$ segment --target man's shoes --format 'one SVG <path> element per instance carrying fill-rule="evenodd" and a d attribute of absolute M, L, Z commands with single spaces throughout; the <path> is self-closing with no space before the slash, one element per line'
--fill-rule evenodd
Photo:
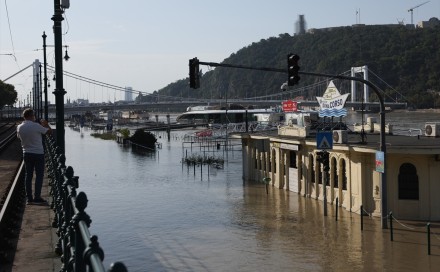
<path fill-rule="evenodd" d="M 34 204 L 43 205 L 47 205 L 48 203 L 48 202 L 40 197 L 37 197 L 36 199 L 35 197 L 32 203 Z"/>
<path fill-rule="evenodd" d="M 33 203 L 33 199 L 32 198 L 28 198 L 26 202 L 26 205 L 32 205 Z"/>

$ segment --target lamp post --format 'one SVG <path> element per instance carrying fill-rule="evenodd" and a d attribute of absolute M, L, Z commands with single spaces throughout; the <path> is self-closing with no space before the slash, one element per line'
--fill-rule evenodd
<path fill-rule="evenodd" d="M 56 117 L 56 138 L 57 144 L 60 149 L 61 154 L 65 154 L 65 144 L 64 137 L 65 139 L 64 122 L 64 96 L 66 92 L 63 87 L 63 83 L 62 42 L 62 27 L 61 22 L 63 21 L 62 10 L 60 0 L 54 0 L 54 14 L 52 18 L 54 22 L 54 28 L 53 26 L 55 45 L 55 74 L 56 78 L 54 94 L 55 95 Z"/>
<path fill-rule="evenodd" d="M 44 110 L 45 115 L 44 119 L 47 120 L 48 120 L 48 99 L 47 92 L 48 87 L 47 70 L 47 66 L 46 47 L 46 38 L 47 36 L 44 31 L 42 36 L 43 38 L 43 43 L 44 61 L 44 97 L 45 101 Z"/>
<path fill-rule="evenodd" d="M 43 118 L 43 85 L 42 70 L 42 66 L 40 62 L 39 67 L 39 109 L 40 113 L 39 115 L 40 119 Z"/>

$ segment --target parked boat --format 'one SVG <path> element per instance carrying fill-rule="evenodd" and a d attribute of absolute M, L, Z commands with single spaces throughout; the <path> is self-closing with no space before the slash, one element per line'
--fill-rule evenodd
<path fill-rule="evenodd" d="M 229 133 L 250 131 L 275 130 L 279 124 L 282 124 L 285 120 L 283 112 L 277 108 L 252 109 L 238 108 L 237 107 L 226 109 L 213 106 L 199 106 L 197 107 L 189 107 L 187 111 L 176 118 L 176 122 L 183 124 L 207 125 L 208 129 L 200 131 L 196 133 L 196 137 L 223 137 Z"/>
<path fill-rule="evenodd" d="M 284 114 L 275 108 L 255 109 L 215 109 L 211 106 L 210 108 L 194 107 L 190 107 L 187 111 L 176 118 L 176 123 L 187 124 L 192 124 L 196 125 L 203 124 L 220 124 L 237 123 L 252 122 L 256 121 L 270 124 L 284 121 Z"/>

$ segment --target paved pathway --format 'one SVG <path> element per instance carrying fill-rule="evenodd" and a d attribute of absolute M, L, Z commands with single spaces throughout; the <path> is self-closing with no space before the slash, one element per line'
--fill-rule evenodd
<path fill-rule="evenodd" d="M 58 240 L 55 229 L 51 226 L 54 214 L 48 205 L 27 205 L 23 217 L 22 226 L 12 269 L 12 271 L 23 272 L 39 272 L 60 271 L 61 265 L 60 257 L 55 252 L 55 246 Z M 48 180 L 45 178 L 42 192 L 42 196 L 44 199 L 48 199 Z"/>
<path fill-rule="evenodd" d="M 12 267 L 0 264 L 0 272 L 4 272 L 17 271 L 17 272 L 60 271 L 61 265 L 60 257 L 55 254 L 54 250 L 57 240 L 56 229 L 52 228 L 51 225 L 54 214 L 49 206 L 27 205 L 24 213 L 16 251 L 14 261 Z M 3 195 L 7 185 L 14 177 L 16 171 L 22 160 L 20 141 L 16 140 L 8 149 L 0 153 L 0 194 Z M 43 184 L 42 197 L 48 199 L 49 190 L 48 179 L 45 179 Z"/>

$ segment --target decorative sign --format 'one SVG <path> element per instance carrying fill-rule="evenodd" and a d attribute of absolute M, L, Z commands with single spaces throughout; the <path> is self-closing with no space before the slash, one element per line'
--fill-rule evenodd
<path fill-rule="evenodd" d="M 297 103 L 296 101 L 288 100 L 287 101 L 283 101 L 282 103 L 283 111 L 286 112 L 296 112 L 297 110 Z"/>
<path fill-rule="evenodd" d="M 280 144 L 280 148 L 290 150 L 297 151 L 299 150 L 299 146 L 297 145 L 295 145 L 282 143 Z"/>
<path fill-rule="evenodd" d="M 319 117 L 339 117 L 347 115 L 347 111 L 344 106 L 349 95 L 348 93 L 341 95 L 340 93 L 332 81 L 331 80 L 325 92 L 322 97 L 317 97 L 317 100 L 320 106 Z"/>
<path fill-rule="evenodd" d="M 382 173 L 386 172 L 385 171 L 384 153 L 385 152 L 380 151 L 376 151 L 376 171 Z"/>
<path fill-rule="evenodd" d="M 317 149 L 332 149 L 333 147 L 333 141 L 332 132 L 330 131 L 326 131 L 324 132 L 318 132 L 317 135 L 316 139 L 317 143 Z"/>

